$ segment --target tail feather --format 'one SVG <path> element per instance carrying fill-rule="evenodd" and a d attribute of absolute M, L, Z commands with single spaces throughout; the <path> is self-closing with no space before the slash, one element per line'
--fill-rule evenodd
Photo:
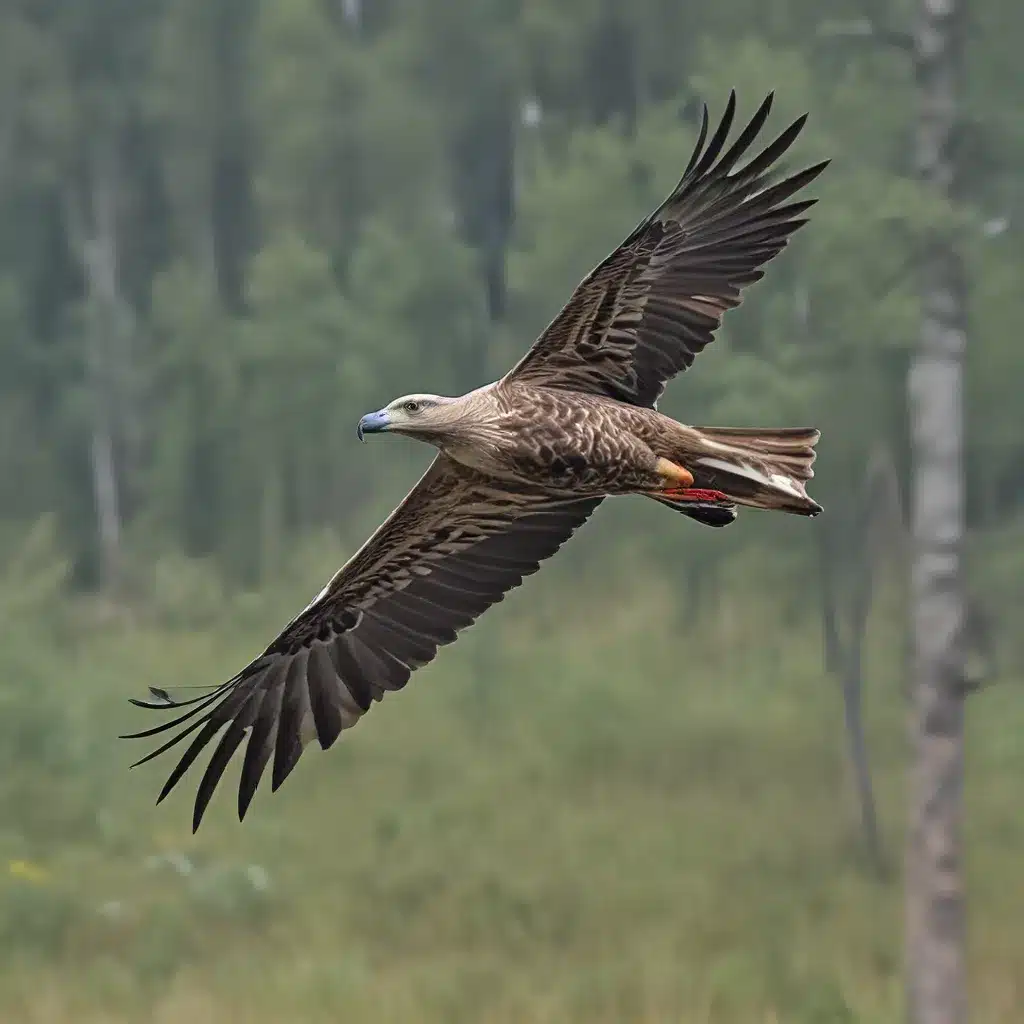
<path fill-rule="evenodd" d="M 730 503 L 692 502 L 655 497 L 654 500 L 704 525 L 718 528 L 726 526 L 735 521 L 737 517 L 736 505 Z"/>
<path fill-rule="evenodd" d="M 700 443 L 684 463 L 694 476 L 694 487 L 720 490 L 738 504 L 811 516 L 817 515 L 822 509 L 806 492 L 806 482 L 813 477 L 814 447 L 821 434 L 814 428 L 755 429 L 737 428 L 698 428 Z"/>

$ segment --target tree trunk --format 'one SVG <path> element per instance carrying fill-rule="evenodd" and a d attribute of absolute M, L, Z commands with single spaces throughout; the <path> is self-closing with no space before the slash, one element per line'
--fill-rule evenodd
<path fill-rule="evenodd" d="M 926 240 L 922 265 L 922 331 L 919 349 L 909 372 L 908 390 L 912 451 L 912 630 L 914 651 L 911 734 L 913 752 L 907 861 L 906 917 L 908 1008 L 911 1024 L 962 1024 L 966 1019 L 965 962 L 965 904 L 960 862 L 965 680 L 964 636 L 965 606 L 961 569 L 964 527 L 962 362 L 965 346 L 965 274 L 956 238 L 936 235 Z M 966 0 L 920 0 L 914 43 L 919 107 L 916 140 L 917 170 L 924 182 L 951 199 L 955 190 L 955 135 L 958 119 Z"/>
<path fill-rule="evenodd" d="M 87 178 L 82 192 L 87 198 L 83 204 L 70 190 L 67 195 L 66 216 L 70 240 L 77 253 L 86 281 L 88 295 L 85 331 L 87 382 L 91 397 L 90 454 L 98 538 L 100 587 L 108 591 L 116 588 L 120 573 L 122 529 L 121 495 L 123 490 L 118 460 L 118 437 L 126 422 L 125 393 L 130 371 L 130 344 L 133 327 L 131 312 L 121 296 L 118 277 L 117 204 L 118 184 L 116 142 L 112 137 L 97 140 L 87 165 Z"/>
<path fill-rule="evenodd" d="M 586 51 L 588 67 L 588 93 L 595 123 L 606 124 L 616 118 L 621 119 L 621 128 L 630 139 L 635 135 L 639 109 L 637 62 L 637 43 L 634 22 L 622 15 L 621 5 L 613 0 L 606 0 L 602 14 Z"/>

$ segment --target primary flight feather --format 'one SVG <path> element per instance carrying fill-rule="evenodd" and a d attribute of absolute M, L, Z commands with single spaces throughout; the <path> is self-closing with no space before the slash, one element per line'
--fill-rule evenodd
<path fill-rule="evenodd" d="M 730 147 L 726 147 L 736 110 L 734 93 L 710 141 L 706 107 L 695 150 L 677 187 L 580 285 L 523 359 L 502 379 L 457 398 L 409 394 L 360 419 L 357 435 L 393 431 L 428 442 L 440 453 L 403 502 L 263 653 L 230 680 L 199 697 L 182 701 L 154 688 L 154 700 L 132 702 L 144 708 L 180 709 L 180 716 L 130 738 L 171 735 L 140 764 L 191 738 L 159 796 L 162 801 L 204 749 L 213 746 L 194 801 L 193 830 L 197 828 L 227 765 L 240 746 L 245 746 L 238 795 L 238 817 L 243 817 L 270 762 L 272 790 L 279 788 L 312 738 L 326 749 L 390 690 L 402 689 L 413 672 L 552 555 L 608 496 L 639 493 L 709 526 L 723 526 L 735 520 L 737 504 L 813 516 L 821 509 L 806 493 L 819 433 L 810 428 L 766 429 L 690 428 L 658 413 L 656 403 L 669 379 L 686 368 L 712 339 L 725 311 L 740 304 L 741 288 L 760 279 L 765 264 L 783 249 L 815 200 L 789 201 L 825 168 L 827 160 L 777 181 L 776 166 L 805 125 L 804 116 L 744 163 L 771 110 L 770 94 Z"/>

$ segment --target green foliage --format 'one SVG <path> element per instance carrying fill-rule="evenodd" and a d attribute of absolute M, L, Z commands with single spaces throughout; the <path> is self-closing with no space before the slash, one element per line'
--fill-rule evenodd
<path fill-rule="evenodd" d="M 302 568 L 271 593 L 228 603 L 210 626 L 104 622 L 92 612 L 76 646 L 75 671 L 32 680 L 20 700 L 30 706 L 48 689 L 75 723 L 49 719 L 62 746 L 73 736 L 91 751 L 75 770 L 104 782 L 80 791 L 34 740 L 3 766 L 12 793 L 52 804 L 69 792 L 95 828 L 32 830 L 31 844 L 5 836 L 0 853 L 0 940 L 8 967 L 0 972 L 0 1006 L 5 1017 L 28 1020 L 44 1006 L 50 1021 L 174 1017 L 183 1005 L 200 1006 L 207 1019 L 385 1020 L 610 1021 L 623 1019 L 737 1022 L 774 1016 L 801 1024 L 900 1019 L 899 884 L 872 882 L 858 865 L 843 788 L 838 695 L 821 677 L 814 622 L 784 625 L 786 612 L 731 584 L 718 614 L 683 632 L 669 588 L 652 570 L 621 576 L 614 601 L 595 588 L 539 578 L 437 661 L 324 756 L 310 749 L 281 793 L 261 792 L 244 827 L 237 825 L 229 784 L 197 838 L 188 833 L 188 791 L 149 807 L 168 761 L 125 775 L 124 764 L 139 748 L 114 743 L 113 734 L 143 721 L 123 700 L 147 683 L 166 686 L 214 681 L 264 641 L 269 626 L 319 584 L 321 569 L 313 546 L 299 554 Z M 1005 1019 L 1016 969 L 1017 906 L 1008 896 L 1024 844 L 1016 813 L 1022 712 L 1011 685 L 980 695 L 972 713 L 974 759 L 967 805 L 976 937 L 973 1011 L 981 1022 Z M 868 712 L 883 824 L 897 836 L 904 781 L 899 633 L 883 620 L 867 652 L 874 669 Z M 481 647 L 502 652 L 489 668 L 487 702 L 474 701 Z M 39 660 L 35 639 L 18 629 L 7 659 Z M 5 798 L 3 821 L 25 827 L 32 809 Z M 45 791 L 29 792 L 28 769 L 47 778 Z M 39 1002 L 51 990 L 69 1006 Z M 568 619 L 568 631 L 550 629 L 555 616 Z M 341 552 L 319 548 L 333 565 Z"/>
<path fill-rule="evenodd" d="M 934 231 L 959 231 L 969 240 L 973 284 L 970 432 L 973 517 L 992 525 L 1014 518 L 1020 501 L 1020 403 L 1014 402 L 1016 301 L 1024 252 L 1012 213 L 1019 204 L 1016 58 L 991 10 L 980 12 L 972 47 L 984 56 L 972 93 L 966 202 L 945 208 L 913 181 L 910 164 L 912 73 L 904 54 L 820 30 L 850 15 L 838 2 L 761 5 L 735 0 L 710 10 L 648 0 L 631 5 L 526 3 L 360 4 L 163 0 L 121 18 L 117 2 L 95 0 L 83 6 L 60 1 L 32 19 L 16 5 L 3 13 L 3 111 L 0 127 L 0 207 L 12 217 L 0 235 L 0 481 L 5 519 L 22 528 L 53 511 L 77 573 L 87 583 L 98 548 L 96 433 L 103 419 L 111 431 L 121 534 L 143 561 L 176 549 L 215 560 L 238 579 L 253 580 L 281 566 L 283 550 L 310 529 L 346 527 L 384 492 L 348 443 L 351 424 L 365 409 L 407 390 L 461 391 L 499 374 L 518 357 L 579 281 L 669 190 L 693 145 L 699 97 L 717 113 L 736 87 L 743 117 L 769 88 L 776 92 L 775 126 L 809 110 L 809 128 L 794 160 L 833 159 L 815 188 L 813 223 L 726 320 L 719 342 L 666 398 L 665 409 L 690 421 L 817 422 L 826 434 L 816 495 L 829 507 L 875 448 L 904 449 L 904 359 L 918 332 L 915 259 Z M 103 240 L 106 190 L 120 198 L 112 209 L 115 306 L 86 274 L 86 246 Z"/>
<path fill-rule="evenodd" d="M 5 950 L 6 955 L 37 956 L 44 960 L 57 958 L 65 952 L 69 934 L 82 913 L 83 908 L 74 891 L 66 886 L 54 887 L 44 870 L 25 861 L 14 860 L 8 865 L 7 876 L 0 885 L 0 949 Z"/>
<path fill-rule="evenodd" d="M 427 376 L 435 382 L 431 391 L 455 393 L 477 386 L 488 330 L 481 296 L 476 281 L 474 254 L 436 214 L 422 213 L 407 221 L 381 217 L 366 223 L 350 267 L 349 284 L 351 295 L 350 342 L 352 353 L 361 354 L 368 367 L 362 378 L 373 383 L 375 398 L 364 392 L 369 404 L 378 406 L 398 393 L 420 390 Z M 394 394 L 381 393 L 376 382 L 387 382 Z"/>

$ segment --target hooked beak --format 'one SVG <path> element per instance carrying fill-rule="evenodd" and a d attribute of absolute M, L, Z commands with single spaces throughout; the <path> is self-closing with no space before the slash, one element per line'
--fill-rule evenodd
<path fill-rule="evenodd" d="M 381 432 L 386 431 L 390 424 L 389 416 L 387 410 L 381 410 L 365 415 L 360 419 L 357 428 L 357 436 L 360 441 L 365 441 L 364 436 L 366 434 Z"/>

